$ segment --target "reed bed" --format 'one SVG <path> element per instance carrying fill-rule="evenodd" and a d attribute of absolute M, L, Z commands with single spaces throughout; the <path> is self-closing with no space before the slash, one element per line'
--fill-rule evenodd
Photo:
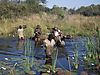
<path fill-rule="evenodd" d="M 100 26 L 100 21 L 99 23 L 100 18 L 99 16 L 95 17 L 87 17 L 80 15 L 67 15 L 62 19 L 61 19 L 56 15 L 49 14 L 45 13 L 40 14 L 42 15 L 38 14 L 34 14 L 28 17 L 24 16 L 26 17 L 17 18 L 13 19 L 6 19 L 0 20 L 0 35 L 5 36 L 9 36 L 9 34 L 13 34 L 17 36 L 16 31 L 16 27 L 18 27 L 20 25 L 25 25 L 28 27 L 26 28 L 24 33 L 26 37 L 33 36 L 34 34 L 33 32 L 35 27 L 37 24 L 41 25 L 43 34 L 47 33 L 48 32 L 49 32 L 48 28 L 51 28 L 55 26 L 61 29 L 66 36 L 67 34 L 74 35 L 94 35 L 95 33 L 95 25 L 96 27 L 95 23 L 99 25 L 97 26 Z"/>

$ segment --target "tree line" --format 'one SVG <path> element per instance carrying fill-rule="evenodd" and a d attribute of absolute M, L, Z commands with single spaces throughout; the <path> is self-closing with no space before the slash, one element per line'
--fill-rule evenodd
<path fill-rule="evenodd" d="M 76 10 L 76 13 L 79 13 L 85 16 L 98 16 L 99 15 L 100 17 L 100 5 L 96 5 L 92 4 L 92 5 L 85 7 L 83 6 Z"/>
<path fill-rule="evenodd" d="M 55 5 L 54 5 L 52 9 L 49 8 L 45 6 L 45 5 L 47 1 L 48 0 L 0 0 L 0 19 L 7 18 L 14 18 L 18 17 L 32 15 L 30 14 L 44 12 L 58 15 L 59 16 L 62 18 L 63 18 L 65 14 L 80 14 L 86 16 L 95 16 L 99 15 L 100 17 L 100 5 L 95 5 L 93 4 L 89 6 L 85 7 L 83 6 L 77 9 L 78 10 L 73 9 L 69 9 L 66 7 L 59 7 Z"/>
<path fill-rule="evenodd" d="M 20 0 L 0 0 L 0 19 L 5 18 L 14 18 L 22 16 L 26 16 L 29 15 L 33 13 L 38 13 L 45 10 L 45 8 L 42 4 L 41 6 L 40 3 L 46 3 L 44 1 L 46 0 L 24 0 L 26 1 L 22 0 L 24 1 Z"/>

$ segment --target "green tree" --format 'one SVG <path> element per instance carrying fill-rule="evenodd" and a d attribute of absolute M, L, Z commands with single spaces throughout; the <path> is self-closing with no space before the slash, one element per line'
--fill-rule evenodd
<path fill-rule="evenodd" d="M 55 4 L 51 10 L 51 13 L 54 14 L 58 15 L 60 18 L 64 18 L 65 13 L 66 11 L 61 7 L 57 7 Z"/>
<path fill-rule="evenodd" d="M 100 5 L 96 5 L 92 4 L 92 5 L 85 7 L 83 6 L 76 10 L 76 12 L 81 14 L 85 16 L 95 16 L 100 15 Z"/>
<path fill-rule="evenodd" d="M 26 0 L 26 3 L 28 7 L 30 12 L 40 13 L 38 12 L 43 11 L 45 10 L 43 9 L 45 9 L 43 5 L 40 5 L 41 1 L 42 0 Z"/>

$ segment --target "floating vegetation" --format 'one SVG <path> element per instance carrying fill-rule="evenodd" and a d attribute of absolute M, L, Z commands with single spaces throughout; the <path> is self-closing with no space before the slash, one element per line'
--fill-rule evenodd
<path fill-rule="evenodd" d="M 100 60 L 99 56 L 100 50 L 100 31 L 97 26 L 96 34 L 95 41 L 91 38 L 88 37 L 86 46 L 87 48 L 87 56 L 85 58 L 85 66 L 90 69 L 95 69 L 96 71 L 96 67 L 100 65 L 99 60 Z"/>
<path fill-rule="evenodd" d="M 66 73 L 67 71 L 68 75 L 74 74 L 72 75 L 77 75 L 79 71 L 80 70 L 82 69 L 89 72 L 90 71 L 95 71 L 95 69 L 98 65 L 99 67 L 99 53 L 100 45 L 99 38 L 100 40 L 99 36 L 100 36 L 98 31 L 97 34 L 98 34 L 97 36 L 92 38 L 93 37 L 85 37 L 85 40 L 80 39 L 82 43 L 80 46 L 80 42 L 72 41 L 70 42 L 69 40 L 67 43 L 69 42 L 71 44 L 67 46 L 72 46 L 69 49 L 69 51 L 67 50 L 65 50 L 69 52 L 68 54 L 68 58 L 66 60 L 66 54 L 63 54 L 62 52 L 62 57 L 59 57 L 58 55 L 60 51 L 57 50 L 59 49 L 55 47 L 52 51 L 53 51 L 51 56 L 50 60 L 50 64 L 46 64 L 46 61 L 50 59 L 48 58 L 45 58 L 45 55 L 43 55 L 43 59 L 40 59 L 42 58 L 37 56 L 41 56 L 41 53 L 42 55 L 44 51 L 36 51 L 34 47 L 33 41 L 29 39 L 25 39 L 23 42 L 23 47 L 19 50 L 17 50 L 22 52 L 23 53 L 19 54 L 21 56 L 16 56 L 16 54 L 13 58 L 13 55 L 11 58 L 7 57 L 3 58 L 2 62 L 1 60 L 0 63 L 0 75 L 37 75 L 39 73 L 40 75 L 42 71 L 43 73 L 48 75 L 53 74 L 58 75 L 55 73 L 61 73 L 58 71 L 63 71 L 61 72 Z M 61 63 L 57 61 L 61 60 Z M 62 61 L 66 61 L 64 63 L 64 65 Z M 64 58 L 63 60 L 63 56 L 65 56 Z M 84 47 L 86 48 L 83 49 L 83 47 Z M 41 49 L 43 49 L 42 47 Z M 82 50 L 81 48 L 82 47 Z"/>
<path fill-rule="evenodd" d="M 73 62 L 75 69 L 78 69 L 79 62 L 78 61 L 78 48 L 77 50 L 78 47 L 76 43 L 74 50 L 74 62 Z"/>

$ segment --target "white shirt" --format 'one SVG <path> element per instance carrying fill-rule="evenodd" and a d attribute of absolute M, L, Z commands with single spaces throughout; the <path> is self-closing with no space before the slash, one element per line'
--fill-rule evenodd
<path fill-rule="evenodd" d="M 24 28 L 20 29 L 17 30 L 19 38 L 24 37 L 23 33 L 23 29 Z"/>
<path fill-rule="evenodd" d="M 55 31 L 54 34 L 56 37 L 59 36 L 59 32 Z"/>

